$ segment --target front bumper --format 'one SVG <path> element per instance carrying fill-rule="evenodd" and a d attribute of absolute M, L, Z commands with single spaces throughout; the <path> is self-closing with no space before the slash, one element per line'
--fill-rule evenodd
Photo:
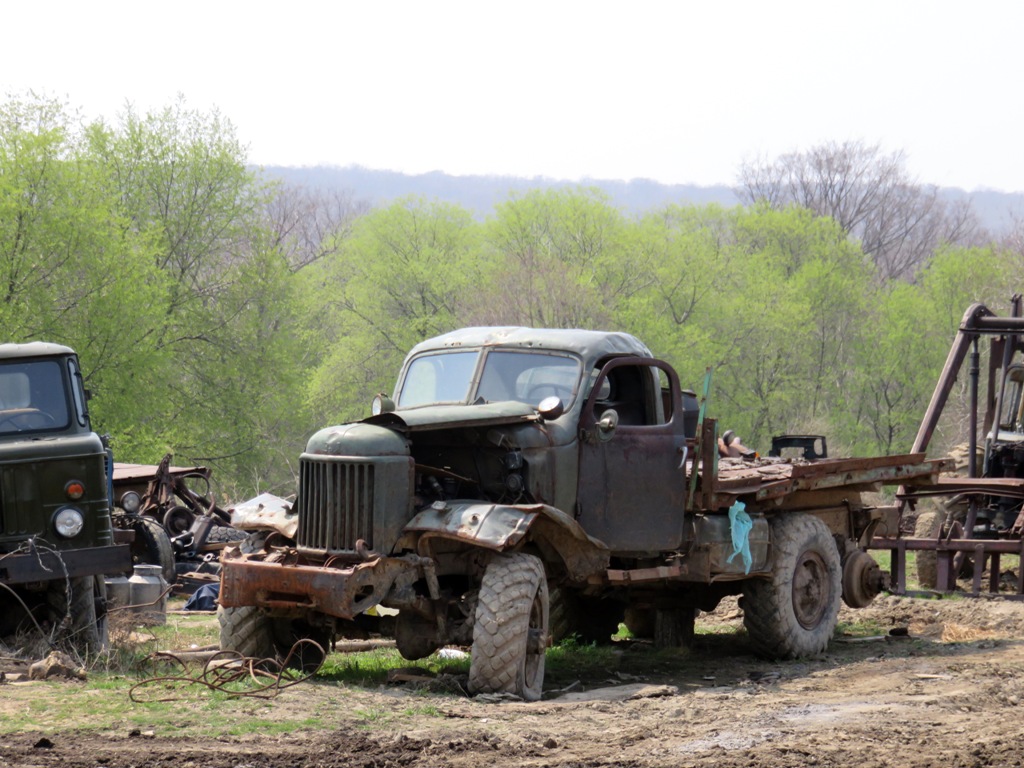
<path fill-rule="evenodd" d="M 36 549 L 29 552 L 18 552 L 0 556 L 0 584 L 20 584 L 94 575 L 130 573 L 133 568 L 130 547 L 124 543 L 116 545 L 67 550 Z"/>
<path fill-rule="evenodd" d="M 244 555 L 222 561 L 219 603 L 225 607 L 255 606 L 285 612 L 314 611 L 343 619 L 350 619 L 387 599 L 398 602 L 415 600 L 411 585 L 423 577 L 430 579 L 434 564 L 432 560 L 412 555 L 397 557 L 378 557 L 369 561 L 342 567 L 328 567 L 263 561 L 260 555 Z"/>

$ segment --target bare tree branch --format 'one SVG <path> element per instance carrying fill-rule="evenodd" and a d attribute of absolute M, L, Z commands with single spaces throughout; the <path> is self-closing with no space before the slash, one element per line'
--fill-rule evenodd
<path fill-rule="evenodd" d="M 906 172 L 902 152 L 884 155 L 879 146 L 855 142 L 825 143 L 806 152 L 783 155 L 773 162 L 761 161 L 741 167 L 738 197 L 747 204 L 762 203 L 778 210 L 792 204 L 805 207 L 819 215 L 832 217 L 849 236 L 859 239 L 865 253 L 873 259 L 881 280 L 902 279 L 911 281 L 940 245 L 949 244 L 968 246 L 978 244 L 985 236 L 968 202 L 948 202 L 941 197 L 936 187 L 918 185 Z"/>

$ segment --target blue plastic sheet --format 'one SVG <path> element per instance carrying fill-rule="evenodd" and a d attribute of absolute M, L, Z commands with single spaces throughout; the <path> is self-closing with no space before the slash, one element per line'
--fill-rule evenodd
<path fill-rule="evenodd" d="M 749 574 L 752 563 L 752 554 L 750 548 L 749 535 L 753 525 L 752 519 L 745 511 L 745 503 L 737 501 L 733 504 L 728 513 L 730 524 L 731 539 L 734 551 L 727 559 L 726 563 L 731 563 L 736 555 L 740 555 L 744 566 L 744 573 Z"/>
<path fill-rule="evenodd" d="M 184 606 L 184 610 L 217 610 L 217 600 L 219 593 L 219 583 L 212 583 L 201 586 L 189 599 Z"/>

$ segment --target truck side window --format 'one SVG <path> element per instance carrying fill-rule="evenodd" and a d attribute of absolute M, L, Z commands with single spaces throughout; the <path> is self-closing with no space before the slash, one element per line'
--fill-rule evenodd
<path fill-rule="evenodd" d="M 612 370 L 606 379 L 609 385 L 606 397 L 602 397 L 597 401 L 598 410 L 614 409 L 618 413 L 620 425 L 640 426 L 653 423 L 646 405 L 644 378 L 647 370 L 634 366 L 621 366 Z M 600 395 L 606 395 L 603 391 Z"/>
<path fill-rule="evenodd" d="M 666 372 L 661 369 L 656 369 L 659 382 L 659 394 L 662 404 L 662 412 L 664 416 L 663 423 L 671 421 L 674 406 L 670 384 Z"/>
<path fill-rule="evenodd" d="M 76 417 L 80 426 L 87 426 L 87 415 L 86 400 L 82 376 L 75 361 L 70 359 L 68 361 L 68 368 L 72 385 L 73 398 Z"/>
<path fill-rule="evenodd" d="M 624 365 L 612 369 L 605 379 L 595 401 L 596 415 L 599 419 L 605 410 L 613 409 L 618 413 L 620 426 L 652 426 L 666 423 L 668 419 L 664 414 L 671 414 L 671 405 L 667 408 L 659 407 L 662 396 L 662 386 L 668 387 L 667 375 L 662 382 L 663 372 L 653 366 L 635 365 Z"/>

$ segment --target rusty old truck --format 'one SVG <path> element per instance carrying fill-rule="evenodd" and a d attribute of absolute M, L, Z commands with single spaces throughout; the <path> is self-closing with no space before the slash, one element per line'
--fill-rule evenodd
<path fill-rule="evenodd" d="M 107 642 L 105 574 L 119 574 L 131 571 L 129 544 L 112 526 L 109 481 L 110 454 L 103 439 L 92 430 L 78 357 L 71 348 L 53 343 L 0 344 L 0 637 L 27 638 L 42 630 L 46 640 L 86 655 L 100 651 Z"/>
<path fill-rule="evenodd" d="M 821 653 L 834 633 L 840 601 L 863 607 L 887 585 L 887 577 L 863 549 L 873 536 L 897 530 L 897 507 L 868 505 L 861 497 L 880 486 L 934 482 L 944 464 L 919 454 L 857 459 L 719 458 L 716 422 L 700 413 L 697 398 L 681 388 L 676 371 L 628 333 L 503 327 L 465 329 L 422 342 L 406 356 L 392 397 L 379 396 L 369 418 L 317 431 L 302 454 L 297 499 L 271 531 L 258 534 L 223 555 L 219 614 L 222 646 L 251 655 L 285 654 L 298 639 L 314 639 L 325 647 L 332 637 L 363 628 L 378 605 L 397 610 L 393 631 L 402 656 L 422 659 L 447 643 L 472 647 L 468 686 L 475 692 L 507 692 L 532 701 L 541 695 L 546 647 L 569 632 L 588 640 L 608 639 L 620 624 L 664 644 L 686 641 L 697 610 L 712 610 L 725 595 L 740 595 L 752 649 L 765 656 L 787 658 Z"/>

